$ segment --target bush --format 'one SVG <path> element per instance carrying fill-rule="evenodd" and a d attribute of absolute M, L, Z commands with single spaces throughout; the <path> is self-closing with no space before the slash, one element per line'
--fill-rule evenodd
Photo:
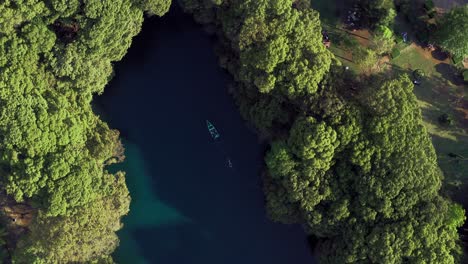
<path fill-rule="evenodd" d="M 399 44 L 404 43 L 401 34 L 396 33 L 395 36 L 395 40 L 396 44 Z"/>
<path fill-rule="evenodd" d="M 445 126 L 449 126 L 453 125 L 454 121 L 451 116 L 450 117 L 447 113 L 443 113 L 445 114 L 440 115 L 438 119 L 438 120 L 440 124 Z"/>
<path fill-rule="evenodd" d="M 394 8 L 389 8 L 380 19 L 378 26 L 380 26 L 393 27 L 394 21 L 397 14 Z"/>
<path fill-rule="evenodd" d="M 424 4 L 424 8 L 429 12 L 434 9 L 435 6 L 432 0 L 426 0 Z"/>
<path fill-rule="evenodd" d="M 463 78 L 465 82 L 468 82 L 468 70 L 464 70 L 462 74 Z"/>
<path fill-rule="evenodd" d="M 420 69 L 415 69 L 417 70 L 413 71 L 413 76 L 416 80 L 420 81 L 424 76 L 425 78 L 425 74 L 424 71 Z"/>
<path fill-rule="evenodd" d="M 391 29 L 386 26 L 381 25 L 379 26 L 378 26 L 375 32 L 375 35 L 382 38 L 391 39 L 393 37 L 393 33 Z"/>
<path fill-rule="evenodd" d="M 395 41 L 393 33 L 389 28 L 384 26 L 380 26 L 375 33 L 374 37 L 373 38 L 373 47 L 372 47 L 376 52 L 379 55 L 389 54 L 391 52 L 395 45 Z"/>
<path fill-rule="evenodd" d="M 434 18 L 436 16 L 437 12 L 434 10 L 430 11 L 429 10 L 427 14 L 429 18 Z"/>
<path fill-rule="evenodd" d="M 393 0 L 381 0 L 377 1 L 373 0 L 356 0 L 360 9 L 362 26 L 367 27 L 371 29 L 375 29 L 379 26 L 386 26 L 392 29 L 396 15 L 395 6 Z"/>
<path fill-rule="evenodd" d="M 364 47 L 360 46 L 353 51 L 353 62 L 357 64 L 361 71 L 369 72 L 376 66 L 378 59 L 378 57 L 375 51 Z"/>
<path fill-rule="evenodd" d="M 463 57 L 454 55 L 453 54 L 452 59 L 453 64 L 457 65 L 463 61 Z"/>

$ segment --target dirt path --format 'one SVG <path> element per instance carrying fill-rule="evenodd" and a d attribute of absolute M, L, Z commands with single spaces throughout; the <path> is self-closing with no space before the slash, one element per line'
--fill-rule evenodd
<path fill-rule="evenodd" d="M 429 61 L 435 65 L 441 63 L 445 63 L 450 64 L 451 62 L 448 56 L 444 53 L 439 50 L 431 51 L 413 43 L 409 46 L 412 48 L 420 54 Z"/>
<path fill-rule="evenodd" d="M 372 42 L 371 39 L 371 35 L 368 29 L 362 29 L 361 30 L 351 31 L 347 30 L 348 34 L 352 35 L 359 43 L 360 45 L 364 47 L 368 47 L 370 46 Z"/>

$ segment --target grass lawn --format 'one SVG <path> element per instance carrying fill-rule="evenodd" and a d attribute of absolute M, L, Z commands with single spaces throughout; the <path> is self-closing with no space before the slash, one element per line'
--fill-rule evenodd
<path fill-rule="evenodd" d="M 401 54 L 389 62 L 393 71 L 405 72 L 411 75 L 414 70 L 419 69 L 423 70 L 426 75 L 423 79 L 422 84 L 414 88 L 423 116 L 423 122 L 431 137 L 438 156 L 438 162 L 445 176 L 444 190 L 450 192 L 450 196 L 468 207 L 468 183 L 468 100 L 467 96 L 468 88 L 455 77 L 453 63 L 436 52 L 432 53 L 415 44 L 400 43 L 396 46 Z M 329 33 L 332 44 L 330 50 L 343 64 L 359 74 L 359 70 L 356 64 L 352 62 L 352 51 L 359 45 L 368 46 L 371 40 L 367 32 L 348 32 L 344 30 L 342 20 L 345 16 L 350 4 L 346 5 L 347 0 L 319 0 L 311 2 L 314 9 L 320 12 L 320 18 L 323 26 Z M 407 22 L 400 17 L 396 21 L 397 34 L 408 31 L 410 39 L 415 39 Z M 439 117 L 443 114 L 447 114 L 453 118 L 454 124 L 450 126 L 444 126 L 439 123 Z M 458 158 L 450 157 L 458 154 Z M 464 156 L 467 160 L 462 160 Z"/>
<path fill-rule="evenodd" d="M 360 30 L 353 32 L 344 29 L 345 25 L 343 22 L 351 5 L 351 0 L 312 0 L 311 3 L 313 9 L 317 10 L 320 14 L 320 18 L 323 29 L 327 31 L 330 37 L 331 43 L 330 50 L 342 63 L 356 73 L 360 73 L 360 69 L 353 61 L 353 51 L 360 45 L 367 47 L 371 44 L 371 38 L 368 30 Z"/>
<path fill-rule="evenodd" d="M 468 203 L 468 197 L 464 197 L 468 188 L 468 119 L 463 110 L 466 112 L 468 87 L 454 78 L 453 66 L 449 59 L 435 59 L 430 52 L 424 50 L 420 47 L 413 44 L 401 51 L 401 55 L 395 59 L 391 61 L 395 70 L 400 70 L 410 73 L 416 69 L 421 69 L 427 74 L 421 85 L 415 87 L 414 91 L 418 99 L 422 111 L 424 124 L 432 138 L 438 157 L 438 162 L 446 178 L 445 183 L 445 190 L 450 192 L 453 197 L 460 202 Z M 441 125 L 438 120 L 440 116 L 445 113 L 452 117 L 455 123 L 450 126 Z M 467 158 L 466 160 L 462 160 L 448 156 L 451 153 Z"/>

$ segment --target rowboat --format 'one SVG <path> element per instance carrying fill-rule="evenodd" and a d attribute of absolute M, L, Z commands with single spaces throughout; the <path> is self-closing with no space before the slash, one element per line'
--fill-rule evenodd
<path fill-rule="evenodd" d="M 207 126 L 207 128 L 211 135 L 214 140 L 218 139 L 220 136 L 219 132 L 217 130 L 213 124 L 208 120 L 206 120 Z"/>

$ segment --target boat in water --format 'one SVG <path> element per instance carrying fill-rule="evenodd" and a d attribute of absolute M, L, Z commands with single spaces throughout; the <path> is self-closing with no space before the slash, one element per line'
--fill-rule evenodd
<path fill-rule="evenodd" d="M 218 140 L 216 139 L 220 138 L 220 135 L 215 126 L 208 120 L 206 120 L 207 128 L 209 132 L 213 139 L 214 140 Z M 233 166 L 232 162 L 229 156 L 227 156 L 227 152 L 222 149 L 226 157 L 227 165 L 230 168 L 234 167 Z"/>
<path fill-rule="evenodd" d="M 220 136 L 220 135 L 216 128 L 215 127 L 210 121 L 206 120 L 208 131 L 209 131 L 211 135 L 214 140 L 218 139 Z"/>

